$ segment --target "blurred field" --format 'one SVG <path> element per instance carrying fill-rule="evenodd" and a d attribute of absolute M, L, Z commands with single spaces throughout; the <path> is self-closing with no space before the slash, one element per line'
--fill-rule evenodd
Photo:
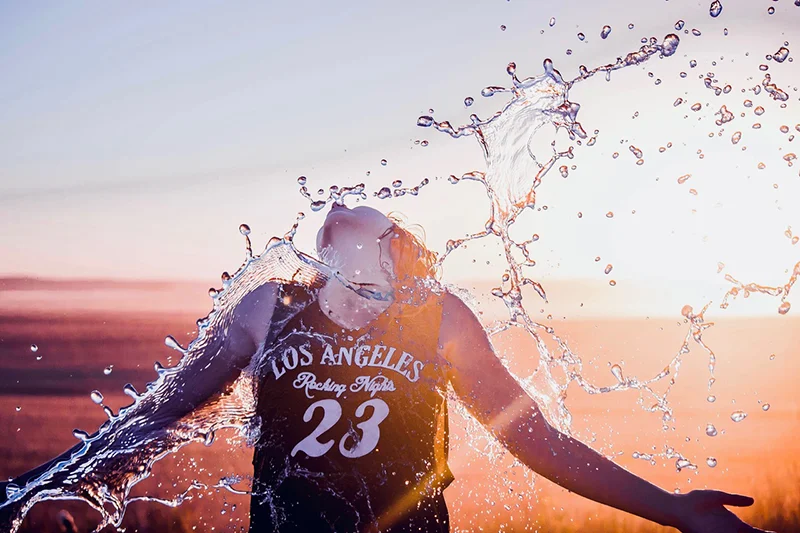
<path fill-rule="evenodd" d="M 800 406 L 795 382 L 800 373 L 800 320 L 788 317 L 722 320 L 704 336 L 718 356 L 714 403 L 706 402 L 707 356 L 693 345 L 683 364 L 672 397 L 676 418 L 673 430 L 663 432 L 658 416 L 641 410 L 632 392 L 591 397 L 580 390 L 571 391 L 569 404 L 574 414 L 574 434 L 625 467 L 669 490 L 712 487 L 756 496 L 756 506 L 739 514 L 760 526 L 783 531 L 800 531 Z M 129 381 L 141 390 L 154 376 L 153 361 L 175 364 L 175 353 L 163 346 L 164 335 L 171 334 L 184 344 L 193 337 L 194 321 L 210 308 L 203 288 L 192 285 L 108 284 L 45 284 L 15 280 L 0 287 L 0 477 L 17 475 L 73 445 L 72 428 L 94 429 L 105 419 L 101 409 L 89 400 L 88 392 L 98 388 L 115 411 L 126 402 L 121 387 Z M 457 480 L 447 491 L 454 531 L 662 531 L 642 521 L 585 500 L 532 475 L 505 455 L 493 464 L 470 447 L 483 442 L 472 434 L 467 440 L 463 422 L 454 414 L 451 422 L 452 438 L 451 464 Z M 647 377 L 659 372 L 680 346 L 687 327 L 682 320 L 643 318 L 552 322 L 586 363 L 585 374 L 598 385 L 614 383 L 607 364 L 624 360 L 624 373 Z M 176 509 L 139 501 L 130 506 L 125 522 L 128 532 L 239 531 L 248 526 L 248 498 L 214 488 L 193 493 L 194 498 Z M 156 465 L 153 477 L 135 488 L 135 493 L 174 498 L 194 479 L 212 484 L 225 475 L 251 473 L 250 452 L 229 433 L 209 448 L 196 444 Z M 55 515 L 63 508 L 72 512 L 80 532 L 96 525 L 98 516 L 77 502 L 53 502 L 35 507 L 26 522 L 25 531 L 60 532 Z M 678 449 L 698 465 L 698 470 L 677 472 L 673 460 L 658 459 L 656 465 L 632 458 L 631 453 L 662 451 L 665 443 Z M 514 354 L 514 370 L 527 376 L 534 367 L 526 339 L 511 336 L 495 340 L 500 349 Z M 730 420 L 730 413 L 739 408 L 749 414 L 740 424 Z M 713 438 L 705 436 L 705 424 L 714 423 L 721 434 Z M 715 469 L 705 466 L 709 455 L 719 460 Z M 102 369 L 113 364 L 113 372 L 106 377 Z M 29 350 L 32 342 L 40 346 L 36 354 Z"/>

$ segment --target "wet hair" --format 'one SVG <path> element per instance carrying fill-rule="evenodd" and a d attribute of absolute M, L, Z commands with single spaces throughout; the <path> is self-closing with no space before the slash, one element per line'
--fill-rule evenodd
<path fill-rule="evenodd" d="M 425 236 L 423 228 L 418 225 L 408 225 L 405 221 L 403 216 L 395 212 L 391 212 L 386 216 L 393 223 L 392 228 L 394 235 L 390 242 L 390 251 L 393 263 L 394 277 L 393 283 L 395 292 L 401 294 L 407 294 L 415 289 L 424 279 L 437 277 L 436 264 L 437 257 L 435 253 L 427 248 L 424 243 Z"/>

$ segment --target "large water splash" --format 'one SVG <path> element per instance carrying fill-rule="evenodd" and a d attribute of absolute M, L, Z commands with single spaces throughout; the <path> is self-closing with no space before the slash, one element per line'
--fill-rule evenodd
<path fill-rule="evenodd" d="M 470 179 L 484 184 L 492 204 L 491 216 L 481 230 L 465 238 L 449 241 L 438 262 L 443 265 L 450 253 L 468 241 L 490 237 L 501 239 L 508 268 L 493 295 L 503 300 L 509 317 L 489 328 L 492 335 L 514 328 L 523 329 L 533 340 L 539 355 L 537 374 L 545 379 L 517 378 L 527 391 L 541 404 L 551 422 L 564 432 L 570 432 L 571 416 L 566 404 L 568 384 L 575 382 L 592 395 L 632 389 L 640 391 L 639 402 L 644 409 L 658 413 L 665 430 L 674 417 L 668 397 L 690 343 L 697 343 L 708 355 L 712 386 L 715 355 L 701 337 L 710 325 L 704 318 L 705 308 L 696 313 L 688 305 L 683 312 L 689 326 L 682 345 L 657 375 L 644 379 L 624 375 L 619 364 L 610 369 L 617 382 L 609 386 L 596 386 L 583 376 L 581 359 L 554 329 L 533 319 L 523 304 L 523 289 L 530 286 L 541 298 L 546 299 L 545 287 L 525 274 L 526 268 L 535 264 L 528 247 L 535 239 L 515 242 L 509 231 L 523 210 L 535 208 L 537 188 L 562 158 L 576 158 L 576 147 L 595 145 L 596 130 L 591 137 L 576 119 L 581 106 L 569 100 L 570 87 L 603 71 L 608 79 L 612 71 L 643 62 L 655 56 L 670 57 L 680 44 L 677 35 L 669 34 L 661 43 L 653 37 L 638 50 L 592 70 L 581 67 L 580 76 L 567 82 L 547 59 L 543 75 L 519 80 L 514 63 L 507 65 L 512 87 L 485 87 L 482 96 L 509 95 L 511 99 L 496 113 L 485 121 L 472 114 L 471 124 L 457 127 L 428 115 L 418 118 L 419 126 L 433 127 L 454 137 L 475 137 L 484 153 L 487 169 L 450 178 L 453 183 Z M 272 240 L 263 253 L 253 257 L 246 225 L 240 229 L 247 238 L 248 259 L 233 276 L 223 275 L 223 288 L 210 290 L 215 305 L 209 316 L 198 321 L 198 337 L 184 350 L 170 336 L 166 343 L 182 353 L 181 363 L 172 368 L 156 367 L 158 378 L 140 395 L 129 386 L 125 389 L 135 401 L 115 415 L 109 411 L 109 420 L 93 435 L 75 432 L 82 442 L 78 450 L 49 467 L 24 487 L 8 485 L 6 509 L 13 508 L 15 517 L 9 528 L 15 530 L 30 507 L 40 501 L 58 499 L 83 499 L 102 515 L 101 526 L 120 525 L 128 503 L 137 500 L 129 495 L 132 487 L 149 475 L 155 462 L 191 442 L 213 443 L 215 432 L 223 428 L 237 428 L 249 443 L 254 441 L 249 421 L 254 413 L 252 372 L 244 372 L 231 388 L 180 417 L 179 421 L 164 427 L 159 421 L 175 414 L 166 412 L 170 399 L 186 391 L 186 384 L 213 363 L 214 349 L 234 319 L 234 309 L 244 296 L 270 280 L 316 286 L 338 275 L 323 264 L 301 253 L 291 244 L 302 215 L 283 238 Z M 298 179 L 301 190 L 315 211 L 349 196 L 367 198 L 364 183 L 349 187 L 331 187 L 327 198 L 314 200 L 306 187 L 305 177 Z M 798 274 L 797 268 L 785 287 L 772 288 L 754 284 L 744 285 L 731 278 L 736 287 L 729 293 L 735 297 L 737 289 L 779 295 L 785 299 Z M 574 145 L 558 151 L 554 140 L 548 153 L 536 153 L 534 138 L 552 138 L 563 130 Z M 419 193 L 426 181 L 413 188 L 385 187 L 373 193 L 378 198 Z M 287 305 L 279 310 L 267 344 L 296 310 Z M 666 445 L 662 456 L 675 460 L 679 469 L 695 466 L 676 450 Z M 763 86 L 776 100 L 786 94 L 765 78 Z M 196 484 L 190 484 L 179 498 L 169 501 L 150 499 L 169 505 L 179 505 Z M 377 297 L 364 288 L 348 284 L 365 297 Z M 666 390 L 656 391 L 655 383 L 666 380 Z M 637 454 L 642 459 L 652 460 L 656 454 Z M 230 480 L 220 480 L 220 486 L 230 486 Z M 558 349 L 547 347 L 552 340 Z M 261 363 L 253 360 L 251 370 Z M 269 357 L 269 350 L 259 356 Z"/>

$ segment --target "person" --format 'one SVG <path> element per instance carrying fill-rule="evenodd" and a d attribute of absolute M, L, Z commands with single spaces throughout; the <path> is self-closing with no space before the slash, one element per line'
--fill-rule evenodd
<path fill-rule="evenodd" d="M 499 360 L 481 323 L 462 299 L 432 283 L 435 256 L 400 222 L 364 205 L 352 209 L 335 202 L 317 235 L 317 254 L 337 273 L 317 286 L 269 282 L 249 292 L 238 305 L 222 349 L 216 345 L 214 358 L 226 372 L 209 372 L 188 391 L 190 406 L 229 383 L 249 364 L 257 379 L 255 422 L 260 430 L 254 453 L 250 532 L 448 532 L 449 516 L 443 493 L 453 477 L 447 465 L 448 432 L 446 390 L 449 385 L 468 410 L 514 455 L 535 472 L 569 490 L 593 500 L 686 533 L 756 532 L 724 506 L 751 506 L 753 498 L 711 490 L 695 490 L 683 495 L 667 492 L 629 472 L 548 423 L 537 405 Z"/>

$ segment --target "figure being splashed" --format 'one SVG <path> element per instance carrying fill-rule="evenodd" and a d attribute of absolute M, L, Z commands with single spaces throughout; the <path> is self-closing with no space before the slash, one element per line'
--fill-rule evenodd
<path fill-rule="evenodd" d="M 141 416 L 124 416 L 127 430 L 117 429 L 114 439 L 92 437 L 52 462 L 7 484 L 6 520 L 12 520 L 23 506 L 56 489 L 69 496 L 72 485 L 80 488 L 78 495 L 100 504 L 111 497 L 123 504 L 125 495 L 115 495 L 110 471 L 129 474 L 121 466 L 150 445 L 166 449 L 177 442 L 164 436 L 192 426 L 185 421 L 231 402 L 240 373 L 249 373 L 257 390 L 254 422 L 260 429 L 255 451 L 250 531 L 449 531 L 449 522 L 443 492 L 452 479 L 447 466 L 447 418 L 445 390 L 449 383 L 472 415 L 529 468 L 566 488 L 591 499 L 686 532 L 754 531 L 725 509 L 724 505 L 750 505 L 752 498 L 706 490 L 680 495 L 669 493 L 632 474 L 552 426 L 496 356 L 484 329 L 470 309 L 457 297 L 433 283 L 434 255 L 396 222 L 366 205 L 351 209 L 334 202 L 317 237 L 318 254 L 331 260 L 331 270 L 311 261 L 293 264 L 297 279 L 272 280 L 248 291 L 233 308 L 226 333 L 188 349 L 200 354 L 175 373 L 169 395 L 152 407 L 144 398 L 129 408 Z M 209 431 L 227 423 L 218 416 Z M 28 498 L 15 499 L 29 485 Z M 228 420 L 240 416 L 234 406 Z M 204 367 L 192 368 L 193 361 L 203 361 Z"/>
<path fill-rule="evenodd" d="M 494 352 L 489 337 L 472 311 L 459 298 L 435 282 L 436 256 L 397 221 L 365 205 L 349 210 L 342 197 L 336 198 L 317 236 L 317 252 L 323 263 L 296 251 L 289 237 L 271 242 L 264 254 L 249 259 L 215 296 L 214 311 L 198 323 L 200 336 L 185 349 L 178 367 L 157 369 L 159 377 L 142 396 L 129 387 L 134 403 L 114 415 L 94 435 L 78 434 L 82 442 L 54 460 L 3 485 L 2 527 L 16 530 L 26 510 L 40 500 L 82 498 L 104 515 L 102 525 L 120 525 L 131 487 L 148 475 L 155 461 L 192 441 L 212 442 L 216 431 L 227 426 L 241 429 L 255 446 L 250 531 L 449 531 L 449 522 L 443 492 L 453 478 L 447 466 L 447 390 L 450 386 L 466 409 L 524 464 L 541 475 L 580 495 L 684 532 L 754 531 L 724 507 L 752 505 L 751 498 L 706 489 L 682 495 L 669 493 L 632 474 L 559 429 L 544 416 L 537 401 L 512 376 Z M 494 142 L 514 147 L 528 142 L 530 131 L 511 139 L 503 122 L 522 119 L 535 129 L 546 123 L 567 127 L 572 135 L 586 136 L 575 120 L 578 107 L 566 100 L 567 85 L 547 61 L 545 77 L 515 82 L 513 101 L 492 119 L 457 130 L 442 122 L 435 125 L 453 135 L 476 134 L 487 154 L 488 174 L 468 176 L 485 181 L 496 211 L 485 232 L 503 238 L 509 258 L 516 244 L 508 238 L 508 228 L 522 209 L 533 205 L 535 187 L 563 152 L 542 163 L 531 157 L 538 170 L 533 175 L 516 171 L 512 161 L 491 159 Z M 582 77 L 642 61 L 656 53 L 671 55 L 677 43 L 669 37 L 662 45 L 652 44 L 616 63 L 583 73 Z M 512 268 L 510 289 L 501 294 L 516 320 L 526 324 L 519 288 L 528 281 Z"/>

